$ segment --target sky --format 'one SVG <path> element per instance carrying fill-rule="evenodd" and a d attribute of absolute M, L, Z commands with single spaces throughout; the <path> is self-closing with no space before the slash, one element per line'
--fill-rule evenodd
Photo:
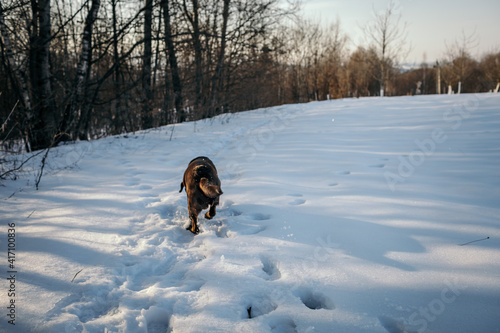
<path fill-rule="evenodd" d="M 394 0 L 396 7 L 401 15 L 401 23 L 407 22 L 408 44 L 411 44 L 411 49 L 406 59 L 399 60 L 406 63 L 421 63 L 426 57 L 426 63 L 433 63 L 437 60 L 443 59 L 446 53 L 447 47 L 462 39 L 463 34 L 468 35 L 475 33 L 477 44 L 471 51 L 472 56 L 479 58 L 487 53 L 500 52 L 500 0 Z M 349 36 L 351 48 L 366 44 L 362 29 L 374 16 L 373 12 L 386 10 L 389 0 L 352 0 L 348 1 L 328 0 L 303 0 L 302 10 L 305 17 L 315 20 L 321 20 L 325 25 L 339 18 L 343 31 Z"/>

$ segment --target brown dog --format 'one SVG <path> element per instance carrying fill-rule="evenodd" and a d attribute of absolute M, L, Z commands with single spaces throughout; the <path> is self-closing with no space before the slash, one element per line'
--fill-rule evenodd
<path fill-rule="evenodd" d="M 218 177 L 216 167 L 209 158 L 201 156 L 194 159 L 190 162 L 184 174 L 183 182 L 179 185 L 181 186 L 179 193 L 185 187 L 187 195 L 189 216 L 192 224 L 186 229 L 197 235 L 198 231 L 197 221 L 199 213 L 210 206 L 210 210 L 205 214 L 205 218 L 212 219 L 216 214 L 216 207 L 219 203 L 219 198 L 223 193 L 221 189 L 221 183 Z"/>

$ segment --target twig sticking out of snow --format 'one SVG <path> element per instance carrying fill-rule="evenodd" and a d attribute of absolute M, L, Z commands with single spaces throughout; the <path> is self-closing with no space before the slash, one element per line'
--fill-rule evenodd
<path fill-rule="evenodd" d="M 72 284 L 78 274 L 83 271 L 83 267 L 81 270 L 76 273 L 71 281 Z"/>
<path fill-rule="evenodd" d="M 472 243 L 481 241 L 489 239 L 491 237 L 487 237 L 485 238 L 484 238 L 468 242 L 463 244 L 458 244 L 461 246 L 467 245 Z"/>
<path fill-rule="evenodd" d="M 169 141 L 173 140 L 172 139 L 173 133 L 174 133 L 175 125 L 175 123 L 172 127 L 172 129 Z"/>

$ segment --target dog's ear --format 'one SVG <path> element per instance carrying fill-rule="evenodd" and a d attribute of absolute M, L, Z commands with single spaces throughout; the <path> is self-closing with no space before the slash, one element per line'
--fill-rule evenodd
<path fill-rule="evenodd" d="M 207 187 L 209 183 L 208 179 L 204 177 L 203 176 L 200 180 L 200 187 L 203 188 Z"/>

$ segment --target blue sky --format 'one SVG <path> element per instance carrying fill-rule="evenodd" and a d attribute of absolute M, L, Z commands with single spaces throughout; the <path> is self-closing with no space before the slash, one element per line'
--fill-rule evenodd
<path fill-rule="evenodd" d="M 425 51 L 428 63 L 432 63 L 444 57 L 446 50 L 446 44 L 450 45 L 462 37 L 462 30 L 466 35 L 476 32 L 478 46 L 472 50 L 472 56 L 479 57 L 489 52 L 500 52 L 500 0 L 393 0 L 402 16 L 400 21 L 407 22 L 408 39 L 411 43 L 412 49 L 405 62 L 416 63 L 422 63 Z M 303 0 L 302 6 L 304 15 L 315 20 L 320 20 L 325 24 L 338 18 L 341 22 L 342 29 L 351 38 L 350 47 L 354 48 L 358 45 L 364 45 L 364 39 L 361 27 L 373 18 L 373 7 L 376 11 L 384 10 L 389 2 L 388 0 L 354 0 L 348 1 L 326 0 Z"/>

